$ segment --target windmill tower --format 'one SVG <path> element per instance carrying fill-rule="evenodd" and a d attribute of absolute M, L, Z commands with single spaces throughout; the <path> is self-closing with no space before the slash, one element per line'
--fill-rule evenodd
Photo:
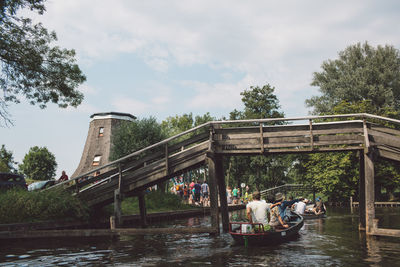
<path fill-rule="evenodd" d="M 110 112 L 106 113 L 97 113 L 90 116 L 90 120 L 89 129 L 84 148 L 79 165 L 71 177 L 74 178 L 106 164 L 109 163 L 109 157 L 111 149 L 111 144 L 112 136 L 115 131 L 123 121 L 134 121 L 136 117 L 127 113 Z M 103 172 L 107 171 L 109 169 L 105 168 Z"/>

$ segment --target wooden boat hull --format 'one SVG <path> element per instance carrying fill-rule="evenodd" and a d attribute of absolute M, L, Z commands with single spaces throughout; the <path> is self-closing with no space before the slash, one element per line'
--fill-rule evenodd
<path fill-rule="evenodd" d="M 238 224 L 241 225 L 245 225 L 249 223 L 230 222 L 230 228 L 229 232 L 237 244 L 254 245 L 252 244 L 263 245 L 267 245 L 279 243 L 291 240 L 298 236 L 298 233 L 304 223 L 304 220 L 302 216 L 294 214 L 294 220 L 292 219 L 289 223 L 289 228 L 285 229 L 281 229 L 273 231 L 268 231 L 257 233 L 246 233 L 242 232 L 241 227 L 240 229 L 233 227 Z"/>

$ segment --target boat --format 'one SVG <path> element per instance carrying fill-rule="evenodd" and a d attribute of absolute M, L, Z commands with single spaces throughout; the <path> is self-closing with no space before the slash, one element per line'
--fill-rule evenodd
<path fill-rule="evenodd" d="M 245 246 L 254 244 L 261 245 L 265 245 L 274 244 L 286 241 L 291 239 L 297 236 L 299 231 L 304 224 L 304 220 L 302 216 L 293 212 L 288 223 L 289 228 L 280 228 L 272 230 L 264 231 L 264 226 L 260 223 L 238 222 L 229 222 L 229 232 L 237 244 L 244 244 Z"/>
<path fill-rule="evenodd" d="M 323 208 L 324 212 L 319 214 L 318 215 L 313 212 L 314 204 L 309 204 L 311 205 L 307 205 L 305 212 L 300 216 L 303 216 L 304 220 L 314 219 L 325 218 L 326 216 L 326 209 L 327 211 L 325 204 L 323 204 Z"/>

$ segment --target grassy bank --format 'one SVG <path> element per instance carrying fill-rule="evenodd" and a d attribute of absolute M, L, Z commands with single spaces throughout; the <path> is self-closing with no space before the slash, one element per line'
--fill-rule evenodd
<path fill-rule="evenodd" d="M 148 213 L 154 212 L 173 211 L 178 210 L 193 209 L 193 206 L 188 205 L 183 203 L 180 197 L 174 194 L 168 193 L 163 193 L 159 191 L 152 191 L 145 195 L 145 199 L 146 209 Z M 123 200 L 121 206 L 123 215 L 140 214 L 139 208 L 138 197 L 132 197 Z"/>
<path fill-rule="evenodd" d="M 31 192 L 22 190 L 10 190 L 6 191 L 0 192 L 0 224 L 13 223 L 18 223 L 33 222 L 55 220 L 87 220 L 89 217 L 89 211 L 87 207 L 75 197 L 68 193 L 62 190 L 38 191 Z"/>

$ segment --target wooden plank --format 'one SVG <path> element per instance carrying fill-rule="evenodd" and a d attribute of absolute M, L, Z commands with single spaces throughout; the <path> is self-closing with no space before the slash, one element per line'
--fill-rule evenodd
<path fill-rule="evenodd" d="M 348 147 L 342 148 L 326 147 L 322 147 L 320 148 L 316 147 L 314 152 L 309 152 L 311 151 L 307 148 L 308 149 L 301 148 L 295 149 L 297 148 L 289 149 L 271 149 L 264 153 L 265 154 L 282 153 L 282 154 L 289 153 L 308 153 L 329 152 L 351 151 L 358 151 L 363 149 L 362 147 L 358 146 L 350 146 Z M 257 150 L 216 150 L 216 153 L 226 155 L 259 155 L 259 151 Z"/>
<path fill-rule="evenodd" d="M 216 174 L 218 190 L 219 196 L 220 208 L 222 223 L 222 227 L 224 232 L 229 232 L 229 217 L 227 200 L 226 193 L 226 187 L 224 171 L 223 164 L 223 159 L 222 155 L 213 154 L 215 155 L 216 169 Z"/>
<path fill-rule="evenodd" d="M 338 128 L 340 129 L 322 130 L 313 129 L 314 136 L 318 135 L 322 135 L 347 134 L 356 134 L 363 133 L 362 128 Z M 275 137 L 281 137 L 300 136 L 304 136 L 309 137 L 310 133 L 309 129 L 301 131 L 292 131 L 270 132 L 265 132 L 265 128 L 263 134 L 264 138 Z M 259 133 L 227 133 L 222 137 L 227 140 L 234 139 L 255 139 L 259 137 Z"/>
<path fill-rule="evenodd" d="M 225 140 L 225 145 L 219 147 L 222 147 L 216 150 L 218 151 L 221 149 L 222 150 L 240 150 L 259 149 L 259 144 L 246 144 L 248 143 L 242 144 L 229 144 L 230 142 Z M 339 145 L 351 145 L 358 144 L 362 145 L 363 143 L 361 141 L 357 140 L 341 140 L 337 141 L 315 141 L 314 143 L 314 147 L 322 146 Z M 310 144 L 308 140 L 305 140 L 308 142 L 296 143 L 280 143 L 264 144 L 264 148 L 270 149 L 272 148 L 276 148 L 299 147 L 310 147 Z"/>
<path fill-rule="evenodd" d="M 216 159 L 212 157 L 207 157 L 208 172 L 209 174 L 208 182 L 210 194 L 210 207 L 211 223 L 211 227 L 217 230 L 218 235 L 219 233 L 219 220 L 218 199 L 218 195 L 217 178 L 218 180 L 217 168 L 216 163 L 217 165 Z"/>
<path fill-rule="evenodd" d="M 365 203 L 365 165 L 364 152 L 359 151 L 359 199 L 360 203 L 359 214 L 359 230 L 364 229 L 365 229 L 366 225 L 366 215 L 365 210 L 366 212 Z"/>
<path fill-rule="evenodd" d="M 314 143 L 313 128 L 312 121 L 310 118 L 309 122 L 310 134 L 310 145 L 312 151 L 314 147 Z"/>
<path fill-rule="evenodd" d="M 392 160 L 399 161 L 400 163 L 400 154 L 398 153 L 396 153 L 384 150 L 385 149 L 379 149 L 379 147 L 378 146 L 377 153 L 380 157 L 386 158 Z"/>
<path fill-rule="evenodd" d="M 375 131 L 392 135 L 400 137 L 400 130 L 396 129 L 389 128 L 384 126 L 372 123 L 370 123 L 370 130 Z"/>
<path fill-rule="evenodd" d="M 375 143 L 389 145 L 398 148 L 400 148 L 400 137 L 395 137 L 397 136 L 390 135 L 380 132 L 372 130 L 369 130 L 369 134 L 373 137 L 371 138 Z"/>
<path fill-rule="evenodd" d="M 164 172 L 157 172 L 159 173 L 154 173 L 142 179 L 135 180 L 132 182 L 133 181 L 128 181 L 129 185 L 127 189 L 127 191 L 131 191 L 136 189 L 137 188 L 145 186 L 154 182 L 158 180 L 158 179 L 162 179 L 166 177 Z M 204 162 L 205 156 L 205 154 L 201 154 L 203 155 L 197 156 L 197 157 L 187 161 L 185 164 L 182 164 L 178 167 L 171 167 L 170 170 L 170 175 L 174 175 L 173 174 L 181 169 L 189 168 L 191 166 L 195 165 L 200 162 Z"/>
<path fill-rule="evenodd" d="M 398 229 L 390 229 L 378 228 L 374 228 L 371 234 L 377 236 L 387 236 L 396 237 L 400 237 L 400 230 Z"/>
<path fill-rule="evenodd" d="M 263 125 L 261 122 L 259 126 L 260 128 L 260 141 L 259 139 L 261 149 L 260 150 L 261 154 L 264 153 L 264 144 L 263 129 Z"/>
<path fill-rule="evenodd" d="M 374 195 L 374 164 L 372 156 L 372 153 L 364 153 L 364 159 L 365 165 L 364 163 L 365 170 L 364 175 L 365 173 L 365 213 L 366 219 L 365 224 L 366 232 L 367 234 L 371 234 L 373 232 L 374 228 L 373 220 L 375 219 Z"/>

